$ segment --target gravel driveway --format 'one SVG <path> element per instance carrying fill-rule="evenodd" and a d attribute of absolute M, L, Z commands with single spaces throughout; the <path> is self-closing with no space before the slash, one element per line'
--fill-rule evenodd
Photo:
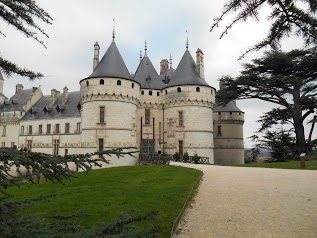
<path fill-rule="evenodd" d="M 175 238 L 211 238 L 215 237 L 224 238 L 266 238 L 270 237 L 283 238 L 288 238 L 292 237 L 301 238 L 317 238 L 317 171 L 288 170 L 280 169 L 254 168 L 226 167 L 221 166 L 199 165 L 181 164 L 185 166 L 201 169 L 204 173 L 203 179 L 193 203 L 187 210 L 183 219 L 180 224 L 179 228 L 176 232 Z"/>

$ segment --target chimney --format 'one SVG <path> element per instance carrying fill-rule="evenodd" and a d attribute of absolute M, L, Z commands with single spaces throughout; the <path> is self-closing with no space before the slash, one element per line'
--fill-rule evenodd
<path fill-rule="evenodd" d="M 18 93 L 24 89 L 22 88 L 24 88 L 22 84 L 17 84 L 16 87 L 16 93 Z"/>
<path fill-rule="evenodd" d="M 162 59 L 160 62 L 160 75 L 162 75 L 166 74 L 166 73 L 169 68 L 169 63 L 167 59 Z"/>
<path fill-rule="evenodd" d="M 65 105 L 68 100 L 68 89 L 66 85 L 63 89 L 63 98 L 62 105 Z"/>
<path fill-rule="evenodd" d="M 52 89 L 51 92 L 51 98 L 50 105 L 52 105 L 56 102 L 57 98 L 57 97 L 60 92 L 55 89 Z"/>
<path fill-rule="evenodd" d="M 95 69 L 99 63 L 99 53 L 100 47 L 97 41 L 94 45 L 94 53 L 93 66 L 93 70 L 95 70 Z"/>
<path fill-rule="evenodd" d="M 198 74 L 200 78 L 205 79 L 204 70 L 204 55 L 201 49 L 198 48 L 196 52 L 196 65 Z"/>

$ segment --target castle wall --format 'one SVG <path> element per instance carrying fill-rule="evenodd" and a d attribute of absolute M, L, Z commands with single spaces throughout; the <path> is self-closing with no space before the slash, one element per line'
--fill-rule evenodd
<path fill-rule="evenodd" d="M 214 149 L 215 157 L 215 164 L 244 164 L 244 143 L 243 134 L 244 112 L 215 112 L 213 116 L 214 118 L 214 135 L 215 151 Z"/>

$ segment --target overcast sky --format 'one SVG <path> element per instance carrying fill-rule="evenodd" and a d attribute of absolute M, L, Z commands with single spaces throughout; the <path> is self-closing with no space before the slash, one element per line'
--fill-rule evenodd
<path fill-rule="evenodd" d="M 5 78 L 4 93 L 8 98 L 14 94 L 16 83 L 22 83 L 27 88 L 40 85 L 44 94 L 50 94 L 50 90 L 54 88 L 61 91 L 66 84 L 70 91 L 79 91 L 79 81 L 92 73 L 93 51 L 93 45 L 97 40 L 101 48 L 100 53 L 100 59 L 111 43 L 112 37 L 113 17 L 116 22 L 116 42 L 120 52 L 130 72 L 134 74 L 139 62 L 140 49 L 144 47 L 144 41 L 147 40 L 148 50 L 148 55 L 158 72 L 160 59 L 168 58 L 172 55 L 174 68 L 176 68 L 185 50 L 186 34 L 188 29 L 189 49 L 194 59 L 197 48 L 201 48 L 205 55 L 205 77 L 208 84 L 218 89 L 218 79 L 223 75 L 237 76 L 242 69 L 241 64 L 261 56 L 261 52 L 251 53 L 244 59 L 238 62 L 237 58 L 249 47 L 261 40 L 266 33 L 269 26 L 264 15 L 261 22 L 250 21 L 237 25 L 223 39 L 219 39 L 221 31 L 231 18 L 226 19 L 219 28 L 211 33 L 209 31 L 215 17 L 219 16 L 225 1 L 195 0 L 162 0 L 158 1 L 148 0 L 129 1 L 125 0 L 92 0 L 88 1 L 78 0 L 58 0 L 50 1 L 38 0 L 39 5 L 49 12 L 53 19 L 53 25 L 42 25 L 44 30 L 48 33 L 49 38 L 39 37 L 45 41 L 46 49 L 33 40 L 28 39 L 11 27 L 4 25 L 2 21 L 0 26 L 6 37 L 0 36 L 0 52 L 1 56 L 22 66 L 46 74 L 43 79 L 31 82 L 16 76 Z M 238 101 L 238 106 L 246 113 L 244 129 L 246 138 L 253 134 L 259 126 L 256 121 L 261 114 L 271 109 L 274 105 L 255 100 Z M 301 40 L 293 38 L 283 41 L 283 50 L 289 50 L 302 47 Z M 247 138 L 244 145 L 249 148 L 252 143 Z M 267 11 L 264 7 L 263 12 Z"/>

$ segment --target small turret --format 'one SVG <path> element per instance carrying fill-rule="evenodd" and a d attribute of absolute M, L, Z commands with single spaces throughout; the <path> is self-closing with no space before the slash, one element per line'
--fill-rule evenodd
<path fill-rule="evenodd" d="M 95 70 L 95 69 L 99 63 L 99 53 L 100 47 L 97 41 L 94 46 L 94 53 L 93 66 L 93 70 Z"/>
<path fill-rule="evenodd" d="M 199 75 L 199 77 L 203 79 L 205 78 L 204 71 L 204 55 L 201 49 L 198 48 L 196 52 L 196 61 L 197 71 Z"/>

